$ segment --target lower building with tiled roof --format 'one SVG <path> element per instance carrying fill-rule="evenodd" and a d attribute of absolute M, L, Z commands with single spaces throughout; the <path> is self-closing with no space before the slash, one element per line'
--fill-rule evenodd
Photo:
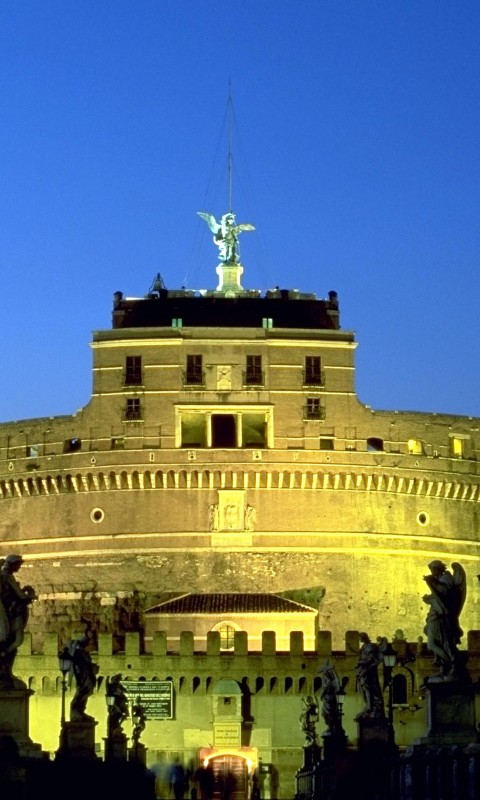
<path fill-rule="evenodd" d="M 274 594 L 264 593 L 190 593 L 170 599 L 155 605 L 145 611 L 145 645 L 148 650 L 154 634 L 159 631 L 166 632 L 171 642 L 180 641 L 180 632 L 188 631 L 193 634 L 195 651 L 206 650 L 207 635 L 209 631 L 220 631 L 221 650 L 229 650 L 233 648 L 235 631 L 245 631 L 248 635 L 250 650 L 262 650 L 262 634 L 267 631 L 274 631 L 279 649 L 289 650 L 291 633 L 297 631 L 302 632 L 306 647 L 314 649 L 318 615 L 318 611 L 314 608 Z"/>

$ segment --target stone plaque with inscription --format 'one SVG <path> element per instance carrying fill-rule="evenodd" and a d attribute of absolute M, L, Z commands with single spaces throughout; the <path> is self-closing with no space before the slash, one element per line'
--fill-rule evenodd
<path fill-rule="evenodd" d="M 241 746 L 241 723 L 230 722 L 226 723 L 214 723 L 214 747 L 234 747 L 236 748 Z"/>

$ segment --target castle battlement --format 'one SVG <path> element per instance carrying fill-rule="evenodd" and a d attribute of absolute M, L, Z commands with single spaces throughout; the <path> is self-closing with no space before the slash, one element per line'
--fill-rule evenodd
<path fill-rule="evenodd" d="M 191 631 L 181 631 L 179 638 L 170 639 L 164 631 L 155 633 L 145 650 L 139 633 L 125 633 L 125 648 L 121 652 L 115 649 L 112 635 L 105 633 L 99 633 L 97 650 L 92 652 L 92 657 L 99 666 L 99 676 L 118 673 L 136 680 L 140 678 L 164 680 L 168 678 L 178 683 L 182 675 L 220 675 L 225 673 L 241 682 L 248 678 L 268 675 L 279 678 L 295 675 L 299 693 L 317 691 L 320 687 L 319 667 L 327 660 L 335 664 L 339 673 L 353 675 L 359 652 L 359 631 L 348 631 L 345 635 L 345 646 L 343 650 L 332 650 L 332 636 L 330 631 L 321 631 L 317 633 L 315 650 L 305 651 L 303 632 L 295 631 L 290 633 L 290 646 L 288 650 L 277 649 L 275 631 L 262 631 L 262 650 L 249 650 L 248 635 L 243 631 L 235 631 L 233 648 L 229 651 L 221 650 L 221 640 L 219 631 L 208 632 L 206 652 L 195 650 L 194 636 Z M 59 677 L 58 654 L 62 643 L 56 633 L 45 634 L 42 651 L 34 653 L 31 634 L 27 633 L 16 658 L 16 673 L 31 687 L 32 678 L 46 677 L 58 686 Z M 394 639 L 393 646 L 397 653 L 397 669 L 403 669 L 416 674 L 418 686 L 424 677 L 432 672 L 432 656 L 423 641 L 409 642 L 403 639 Z M 468 632 L 465 637 L 468 667 L 473 680 L 480 678 L 480 630 Z"/>

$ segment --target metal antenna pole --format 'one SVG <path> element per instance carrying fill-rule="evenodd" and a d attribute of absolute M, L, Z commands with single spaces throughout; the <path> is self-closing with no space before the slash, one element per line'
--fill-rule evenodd
<path fill-rule="evenodd" d="M 232 160 L 232 116 L 233 106 L 231 90 L 231 81 L 229 81 L 228 111 L 228 209 L 231 214 L 233 210 L 232 201 L 232 175 L 233 171 Z"/>

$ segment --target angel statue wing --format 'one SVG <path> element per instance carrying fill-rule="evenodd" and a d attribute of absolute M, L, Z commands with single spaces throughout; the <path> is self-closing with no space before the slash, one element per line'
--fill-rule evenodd
<path fill-rule="evenodd" d="M 10 628 L 8 617 L 4 605 L 0 600 L 0 643 L 5 643 L 7 640 L 9 634 Z"/>
<path fill-rule="evenodd" d="M 206 221 L 212 233 L 217 234 L 220 229 L 221 229 L 221 225 L 217 222 L 215 218 L 212 214 L 205 212 L 200 212 L 196 212 L 200 217 Z"/>
<path fill-rule="evenodd" d="M 233 229 L 233 233 L 238 233 L 242 231 L 251 231 L 256 230 L 254 226 L 248 223 L 244 223 L 246 224 L 240 224 L 234 227 Z"/>
<path fill-rule="evenodd" d="M 455 615 L 459 617 L 464 605 L 466 597 L 466 582 L 467 584 L 465 569 L 457 562 L 452 562 L 453 584 L 456 589 L 453 602 Z"/>

